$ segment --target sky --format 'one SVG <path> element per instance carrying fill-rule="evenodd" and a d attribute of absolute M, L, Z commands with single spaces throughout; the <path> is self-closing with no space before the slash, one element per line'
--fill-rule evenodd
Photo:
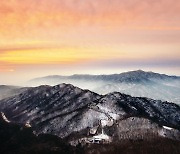
<path fill-rule="evenodd" d="M 20 83 L 35 77 L 57 74 L 63 75 L 80 74 L 104 74 L 119 73 L 136 69 L 140 69 L 175 75 L 180 75 L 180 0 L 99 0 L 10 0 L 0 0 L 0 84 L 7 84 Z"/>

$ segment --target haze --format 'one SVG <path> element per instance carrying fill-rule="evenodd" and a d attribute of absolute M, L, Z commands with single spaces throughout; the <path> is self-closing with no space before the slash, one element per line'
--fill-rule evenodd
<path fill-rule="evenodd" d="M 0 5 L 0 84 L 20 84 L 32 78 L 48 75 L 59 74 L 63 75 L 78 74 L 104 74 L 119 73 L 126 71 L 138 69 L 176 75 L 180 75 L 180 4 L 180 0 L 161 0 L 157 1 L 153 0 L 97 0 L 37 0 L 1 0 Z"/>

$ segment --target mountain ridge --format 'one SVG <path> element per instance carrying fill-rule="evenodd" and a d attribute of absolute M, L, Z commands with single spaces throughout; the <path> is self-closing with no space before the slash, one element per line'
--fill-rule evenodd
<path fill-rule="evenodd" d="M 132 71 L 119 74 L 105 75 L 83 75 L 61 76 L 50 76 L 42 78 L 39 78 L 32 80 L 28 83 L 31 85 L 37 86 L 42 84 L 55 85 L 62 83 L 67 83 L 72 84 L 79 87 L 83 89 L 88 89 L 102 95 L 117 91 L 118 92 L 124 93 L 135 97 L 147 97 L 164 101 L 179 103 L 180 101 L 180 77 L 176 76 L 170 76 L 163 74 L 155 73 L 151 72 L 147 72 L 140 70 L 136 70 L 138 71 Z"/>
<path fill-rule="evenodd" d="M 152 75 L 157 76 L 161 77 L 159 76 L 161 76 L 173 78 L 178 79 L 180 79 L 180 76 L 173 75 L 169 75 L 157 73 L 150 71 L 147 72 L 142 70 L 137 70 L 133 71 L 124 72 L 117 74 L 118 73 L 112 74 L 103 74 L 99 75 L 83 74 L 75 74 L 68 76 L 56 75 L 52 75 L 41 77 L 35 78 L 30 80 L 31 83 L 32 81 L 36 80 L 48 78 L 67 78 L 71 79 L 76 78 L 74 79 L 81 77 L 94 77 L 94 78 L 102 76 L 106 77 L 111 76 L 121 76 L 129 74 L 129 75 L 133 74 L 137 74 L 139 75 L 144 74 L 154 76 Z"/>
<path fill-rule="evenodd" d="M 175 104 L 147 98 L 135 97 L 117 92 L 112 93 L 105 95 L 99 95 L 88 90 L 84 90 L 69 84 L 59 84 L 61 85 L 51 86 L 45 85 L 29 89 L 18 95 L 0 101 L 0 109 L 7 117 L 10 121 L 22 123 L 29 123 L 37 134 L 46 133 L 56 135 L 65 138 L 75 132 L 82 133 L 84 129 L 87 138 L 87 133 L 97 132 L 94 134 L 102 133 L 101 130 L 114 140 L 114 138 L 122 138 L 117 134 L 123 134 L 122 130 L 127 131 L 125 126 L 130 124 L 133 118 L 135 119 L 133 123 L 141 123 L 145 126 L 138 128 L 131 126 L 135 133 L 140 129 L 140 133 L 151 129 L 161 136 L 165 135 L 170 138 L 175 134 L 175 138 L 180 139 L 180 135 L 177 135 L 180 129 L 180 107 Z M 108 131 L 115 129 L 114 133 Z M 129 136 L 133 136 L 133 130 Z M 167 131 L 166 127 L 171 129 Z M 69 141 L 73 143 L 77 141 Z M 95 135 L 89 135 L 93 137 Z"/>
<path fill-rule="evenodd" d="M 0 139 L 1 137 L 0 144 L 0 153 L 4 154 L 11 153 L 17 154 L 22 153 L 32 154 L 33 153 L 50 153 L 54 154 L 59 153 L 66 154 L 70 153 L 79 154 L 85 154 L 100 153 L 104 154 L 111 153 L 116 154 L 123 153 L 134 154 L 134 150 L 137 153 L 142 153 L 146 152 L 148 154 L 156 153 L 161 154 L 161 153 L 165 154 L 169 154 L 173 151 L 174 154 L 178 154 L 180 149 L 179 148 L 180 143 L 179 141 L 162 137 L 156 137 L 149 140 L 138 140 L 134 141 L 130 140 L 123 140 L 118 142 L 106 144 L 87 144 L 85 145 L 79 144 L 75 147 L 68 144 L 67 139 L 62 140 L 62 139 L 56 136 L 51 135 L 47 134 L 34 135 L 32 129 L 26 127 L 21 124 L 17 124 L 7 123 L 0 114 Z"/>

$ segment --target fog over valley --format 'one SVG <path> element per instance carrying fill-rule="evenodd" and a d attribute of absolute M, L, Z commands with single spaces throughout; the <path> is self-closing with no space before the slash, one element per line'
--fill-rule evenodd
<path fill-rule="evenodd" d="M 115 91 L 131 95 L 137 97 L 145 97 L 162 100 L 165 101 L 173 102 L 179 104 L 180 102 L 180 77 L 176 76 L 168 76 L 164 74 L 160 74 L 151 72 L 145 72 L 141 70 L 136 70 L 138 71 L 132 71 L 119 74 L 105 75 L 82 75 L 62 76 L 56 75 L 33 79 L 28 82 L 29 87 L 30 86 L 49 85 L 56 85 L 62 83 L 67 83 L 72 84 L 83 89 L 88 89 L 95 92 L 99 94 L 106 94 L 111 92 L 115 92 Z"/>

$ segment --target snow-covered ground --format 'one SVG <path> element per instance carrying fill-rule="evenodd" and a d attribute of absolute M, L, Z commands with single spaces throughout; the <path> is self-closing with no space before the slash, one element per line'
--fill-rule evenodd
<path fill-rule="evenodd" d="M 3 118 L 3 120 L 7 122 L 7 123 L 11 123 L 10 122 L 7 118 L 3 112 L 1 112 L 1 114 Z"/>
<path fill-rule="evenodd" d="M 163 128 L 168 130 L 172 130 L 173 128 L 165 126 L 163 126 Z"/>

